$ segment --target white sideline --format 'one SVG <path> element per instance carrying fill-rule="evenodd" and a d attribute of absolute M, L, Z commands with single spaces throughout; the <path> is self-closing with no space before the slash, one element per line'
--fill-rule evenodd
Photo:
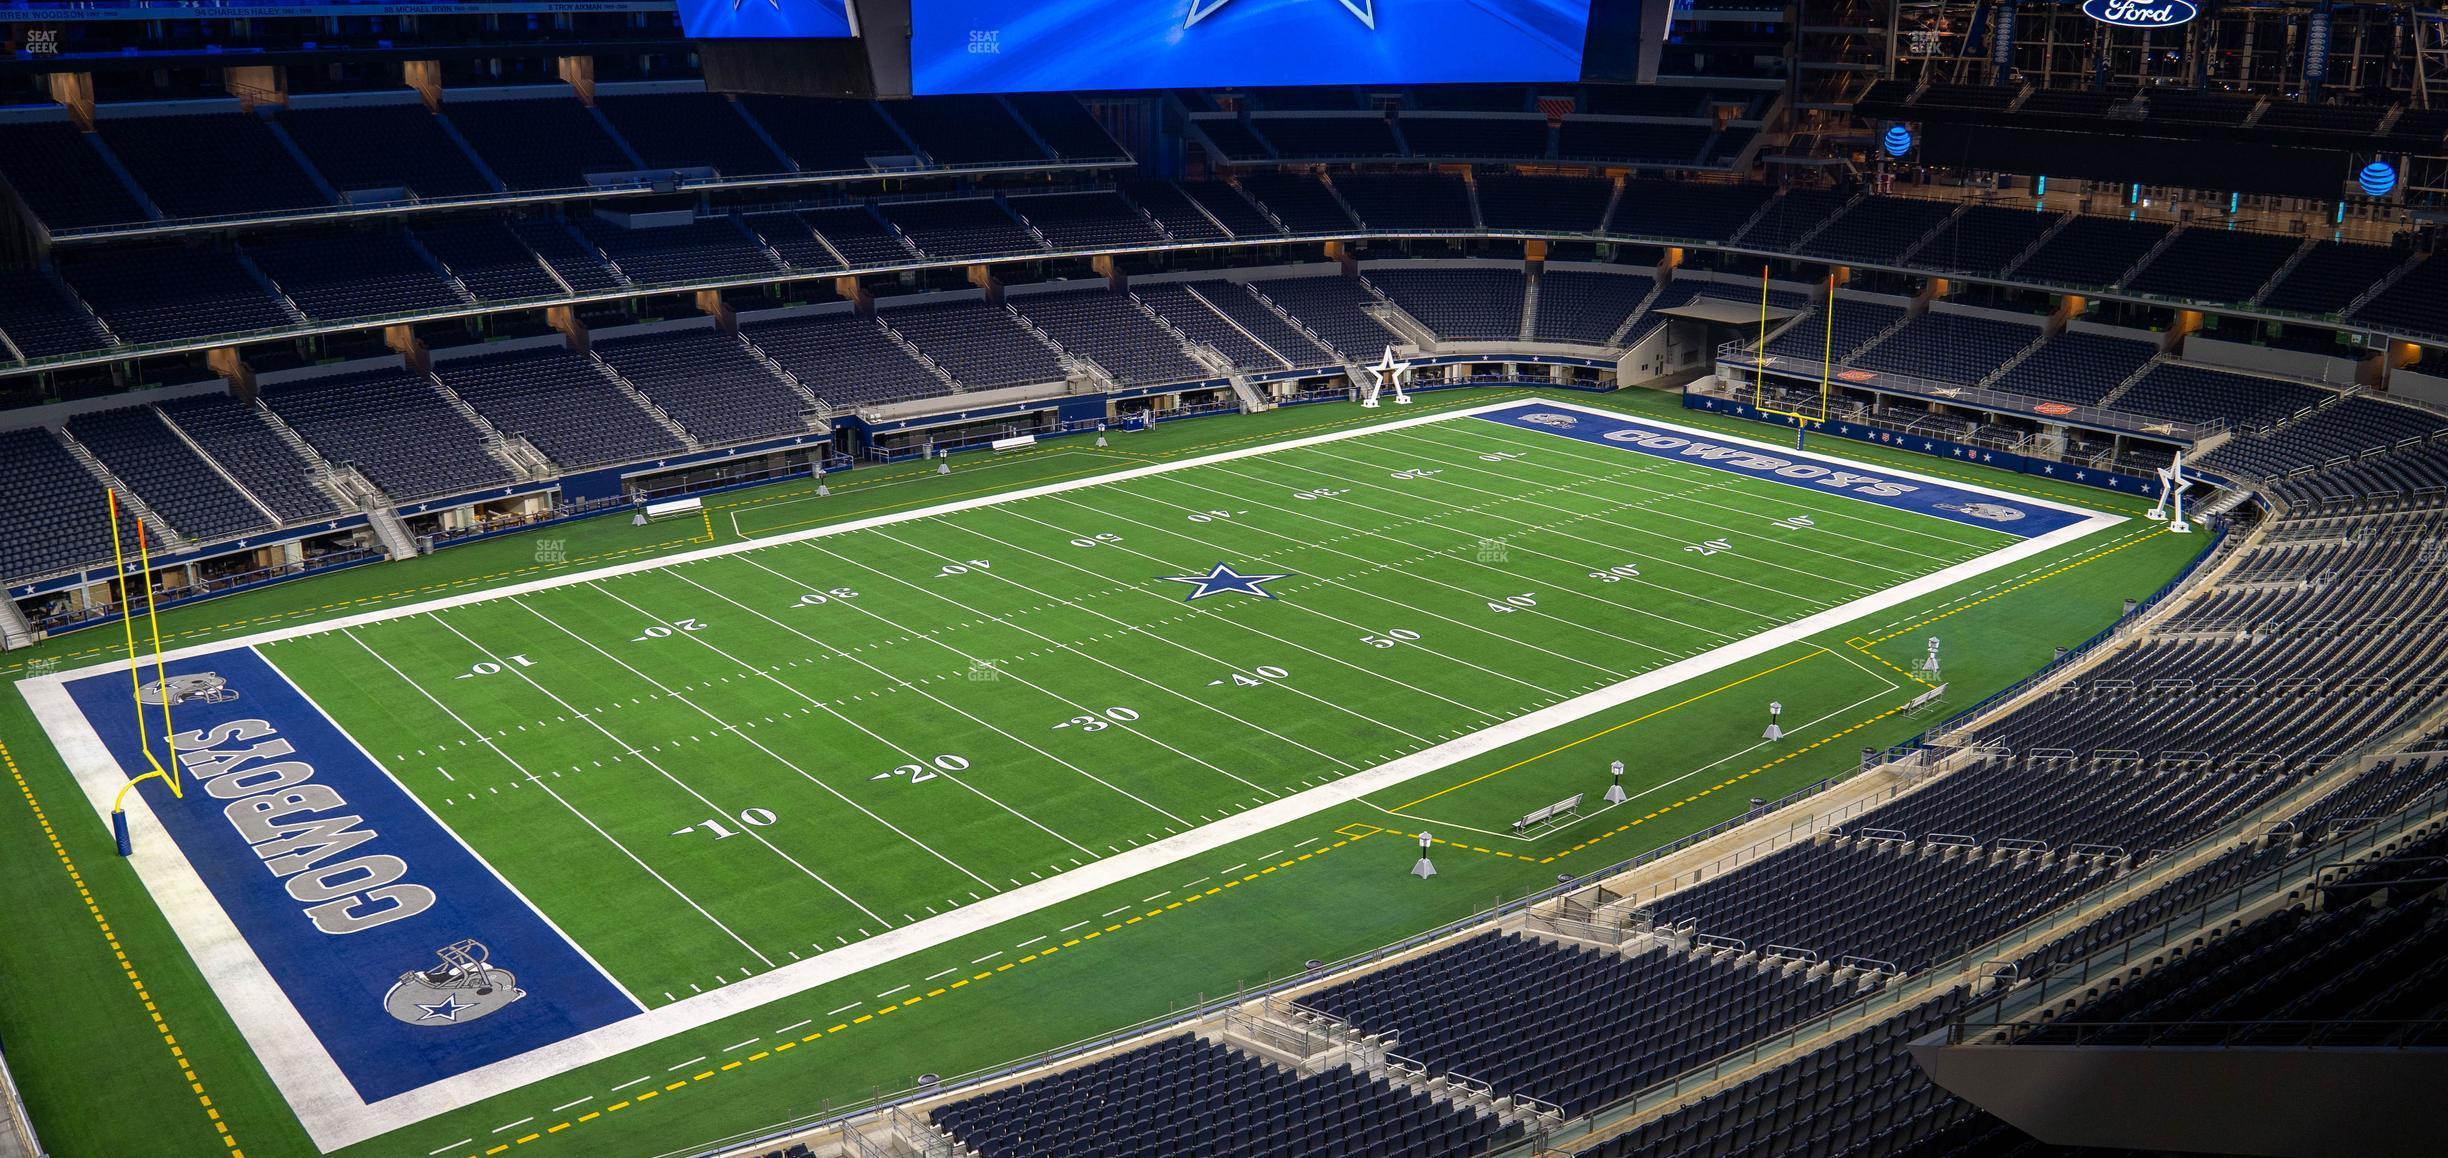
<path fill-rule="evenodd" d="M 1886 474 L 2087 516 L 2071 525 L 1329 783 L 914 924 L 369 1104 L 360 1098 L 176 846 L 168 840 L 141 841 L 132 864 L 315 1143 L 325 1153 L 976 933 L 1384 789 L 2073 542 L 2128 519 L 2069 505 L 1881 466 Z M 1740 444 L 1792 458 L 1840 464 L 1843 460 L 1615 411 L 1531 397 L 1442 412 L 986 496 L 375 611 L 173 650 L 168 659 L 228 650 L 853 531 L 1533 404 L 1636 421 L 1722 443 Z M 121 668 L 109 662 L 19 683 L 22 693 L 103 820 L 125 776 L 64 689 L 68 681 Z M 142 794 L 130 794 L 131 823 L 159 831 Z"/>

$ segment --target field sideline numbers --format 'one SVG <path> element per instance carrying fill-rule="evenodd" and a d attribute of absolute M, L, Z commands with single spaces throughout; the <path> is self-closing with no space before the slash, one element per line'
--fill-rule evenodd
<path fill-rule="evenodd" d="M 986 571 L 991 569 L 989 561 L 981 559 L 972 559 L 945 565 L 938 573 L 937 578 L 965 574 L 975 571 Z"/>
<path fill-rule="evenodd" d="M 856 598 L 859 593 L 853 589 L 842 587 L 839 587 L 820 592 L 809 592 L 802 595 L 796 602 L 796 606 L 818 606 L 837 601 L 843 601 Z"/>
<path fill-rule="evenodd" d="M 691 617 L 673 620 L 668 624 L 656 624 L 646 627 L 640 636 L 632 638 L 631 642 L 640 642 L 671 637 L 679 633 L 696 633 L 704 631 L 707 625 L 696 618 Z"/>
<path fill-rule="evenodd" d="M 1417 641 L 1421 636 L 1415 631 L 1397 628 L 1389 630 L 1381 635 L 1363 635 L 1360 641 L 1373 648 L 1386 649 L 1395 647 L 1398 643 Z"/>
<path fill-rule="evenodd" d="M 723 818 L 709 818 L 673 832 L 672 836 L 685 836 L 701 829 L 712 833 L 717 840 L 726 839 L 739 833 L 728 826 Z M 756 807 L 740 810 L 735 816 L 741 825 L 749 827 L 765 827 L 774 824 L 778 818 L 772 810 Z"/>
<path fill-rule="evenodd" d="M 1587 572 L 1590 577 L 1604 583 L 1613 583 L 1640 577 L 1639 567 L 1633 564 L 1623 564 L 1601 570 Z"/>
<path fill-rule="evenodd" d="M 1053 729 L 1058 730 L 1075 727 L 1084 732 L 1098 732 L 1111 727 L 1113 723 L 1128 723 L 1139 719 L 1139 713 L 1130 708 L 1118 706 L 1106 709 L 1102 712 L 1079 715 L 1053 725 Z"/>
<path fill-rule="evenodd" d="M 1207 685 L 1211 687 L 1224 685 L 1228 682 L 1236 686 L 1249 687 L 1258 687 L 1274 681 L 1281 681 L 1288 677 L 1288 669 L 1272 665 L 1259 665 L 1246 673 L 1235 671 L 1227 679 L 1221 678 L 1209 681 Z"/>
<path fill-rule="evenodd" d="M 957 772 L 965 770 L 971 766 L 966 758 L 953 754 L 941 754 L 925 762 L 901 765 L 886 772 L 871 776 L 870 780 L 886 780 L 897 776 L 906 778 L 912 784 L 937 778 L 942 773 Z"/>
<path fill-rule="evenodd" d="M 488 660 L 472 665 L 471 670 L 452 678 L 461 680 L 496 674 L 505 670 L 505 664 Z M 506 656 L 509 666 L 532 667 L 535 663 L 522 653 Z"/>
<path fill-rule="evenodd" d="M 1103 545 L 1122 542 L 1122 536 L 1108 531 L 1091 535 L 1069 539 L 1070 544 L 1076 547 L 1091 548 Z"/>
<path fill-rule="evenodd" d="M 1536 592 L 1528 592 L 1503 597 L 1502 601 L 1492 600 L 1486 604 L 1491 611 L 1499 613 L 1510 613 L 1518 609 L 1532 608 L 1537 605 Z"/>

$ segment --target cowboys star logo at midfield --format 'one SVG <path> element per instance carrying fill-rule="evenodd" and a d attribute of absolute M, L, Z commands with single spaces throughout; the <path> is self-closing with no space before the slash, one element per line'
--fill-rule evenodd
<path fill-rule="evenodd" d="M 1219 561 L 1210 572 L 1203 575 L 1173 576 L 1159 577 L 1167 581 L 1194 585 L 1194 589 L 1187 597 L 1187 601 L 1195 601 L 1213 595 L 1235 592 L 1271 599 L 1278 597 L 1262 588 L 1264 583 L 1289 577 L 1288 573 L 1266 574 L 1246 574 L 1238 572 L 1228 564 Z"/>
<path fill-rule="evenodd" d="M 463 939 L 436 951 L 440 963 L 434 968 L 403 973 L 381 1001 L 386 1012 L 402 1022 L 423 1026 L 456 1024 L 481 1018 L 525 997 L 526 991 L 516 987 L 514 974 L 489 962 L 489 950 L 480 942 Z"/>

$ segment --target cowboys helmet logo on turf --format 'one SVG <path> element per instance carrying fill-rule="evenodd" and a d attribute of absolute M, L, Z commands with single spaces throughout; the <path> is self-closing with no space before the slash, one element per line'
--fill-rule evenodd
<path fill-rule="evenodd" d="M 227 686 L 227 680 L 216 673 L 204 672 L 169 677 L 165 680 L 150 681 L 141 685 L 138 696 L 140 702 L 152 705 L 167 703 L 172 706 L 200 703 L 217 704 L 233 702 L 239 698 L 238 693 Z"/>
<path fill-rule="evenodd" d="M 1549 412 L 1535 412 L 1522 416 L 1521 420 L 1528 423 L 1561 429 L 1576 427 L 1580 420 L 1574 416 Z"/>
<path fill-rule="evenodd" d="M 1959 513 L 1975 518 L 2002 523 L 2018 521 L 2026 517 L 2026 512 L 2019 508 L 1993 502 L 1973 502 L 1964 504 L 1942 503 L 1936 504 L 1937 509 Z"/>
<path fill-rule="evenodd" d="M 435 968 L 405 972 L 383 997 L 383 1009 L 395 1018 L 412 1025 L 435 1026 L 455 1024 L 481 1018 L 526 996 L 509 971 L 489 963 L 489 950 L 480 942 L 463 939 L 436 951 L 439 962 Z"/>

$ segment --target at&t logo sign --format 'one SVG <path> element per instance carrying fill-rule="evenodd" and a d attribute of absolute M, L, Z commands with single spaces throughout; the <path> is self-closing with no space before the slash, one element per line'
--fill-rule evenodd
<path fill-rule="evenodd" d="M 2093 20 L 2113 26 L 2143 28 L 2164 28 L 2180 26 L 2196 19 L 2199 9 L 2191 0 L 2084 0 L 2082 11 Z"/>

